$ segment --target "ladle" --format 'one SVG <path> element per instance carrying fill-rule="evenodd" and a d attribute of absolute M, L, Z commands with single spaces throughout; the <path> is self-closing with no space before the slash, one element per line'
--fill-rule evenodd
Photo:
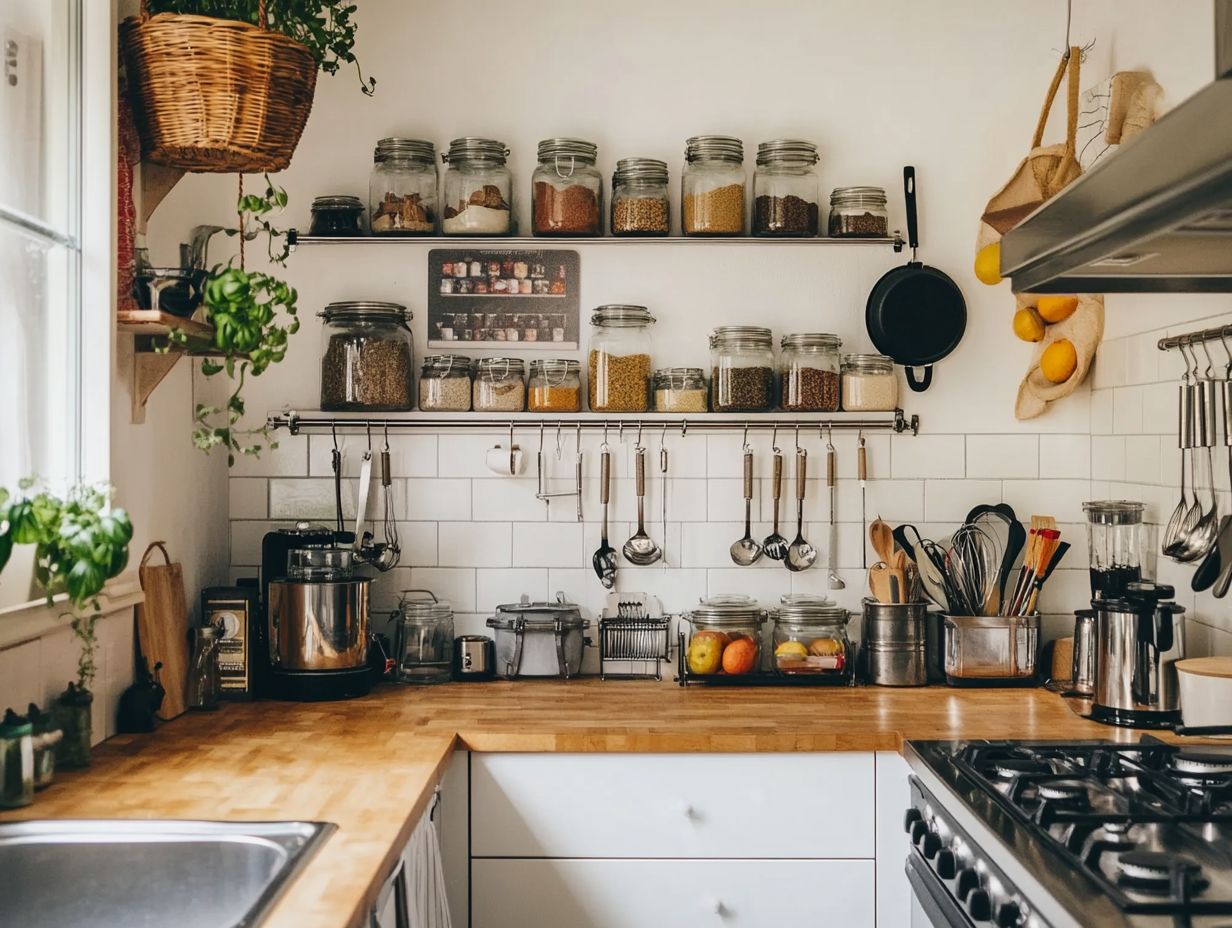
<path fill-rule="evenodd" d="M 648 566 L 658 561 L 662 556 L 661 548 L 646 533 L 644 525 L 645 479 L 645 448 L 639 444 L 635 449 L 635 466 L 638 522 L 636 533 L 622 546 L 625 559 L 637 566 Z"/>
<path fill-rule="evenodd" d="M 797 447 L 796 460 L 797 534 L 788 551 L 785 563 L 788 569 L 797 572 L 811 568 L 817 557 L 817 550 L 805 540 L 802 533 L 804 504 L 806 489 L 806 470 L 807 450 Z"/>
<path fill-rule="evenodd" d="M 753 453 L 751 447 L 746 443 L 744 447 L 743 472 L 744 509 L 745 515 L 743 536 L 731 545 L 730 552 L 733 562 L 740 566 L 749 566 L 759 560 L 763 552 L 762 547 L 751 537 L 751 504 L 753 492 Z"/>

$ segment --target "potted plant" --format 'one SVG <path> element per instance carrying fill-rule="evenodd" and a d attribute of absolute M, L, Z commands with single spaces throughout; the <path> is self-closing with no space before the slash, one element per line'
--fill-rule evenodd
<path fill-rule="evenodd" d="M 90 688 L 95 675 L 96 624 L 101 607 L 98 598 L 107 580 L 117 576 L 128 564 L 128 550 L 134 529 L 124 509 L 111 509 L 109 490 L 90 485 L 77 485 L 61 497 L 27 479 L 20 483 L 16 497 L 0 487 L 0 572 L 6 564 L 15 545 L 35 544 L 35 579 L 51 605 L 56 595 L 64 593 L 70 606 L 70 626 L 81 647 L 76 678 L 53 705 L 52 714 L 64 735 L 57 749 L 57 760 L 62 767 L 86 766 L 89 762 L 92 693 Z"/>

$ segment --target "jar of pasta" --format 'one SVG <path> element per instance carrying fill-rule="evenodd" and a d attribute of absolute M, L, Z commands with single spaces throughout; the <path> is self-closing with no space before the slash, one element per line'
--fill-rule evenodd
<path fill-rule="evenodd" d="M 650 327 L 656 321 L 645 306 L 611 304 L 597 307 L 591 318 L 591 341 L 588 359 L 588 400 L 591 411 L 616 412 L 644 412 L 648 410 L 652 362 Z"/>
<path fill-rule="evenodd" d="M 710 135 L 692 137 L 686 141 L 685 167 L 682 177 L 682 231 L 687 235 L 738 236 L 745 230 L 745 173 L 743 165 L 743 145 L 739 139 L 727 136 Z"/>

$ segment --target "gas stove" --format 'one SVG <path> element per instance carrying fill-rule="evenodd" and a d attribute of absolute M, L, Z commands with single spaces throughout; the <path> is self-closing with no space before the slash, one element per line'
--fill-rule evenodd
<path fill-rule="evenodd" d="M 1085 742 L 911 742 L 913 801 L 907 822 L 914 846 L 908 869 L 918 896 L 927 888 L 938 904 L 948 901 L 963 920 L 933 920 L 931 924 L 991 924 L 1003 928 L 1051 928 L 1120 926 L 1137 928 L 1232 928 L 1232 748 L 1178 747 L 1147 736 L 1137 743 Z"/>

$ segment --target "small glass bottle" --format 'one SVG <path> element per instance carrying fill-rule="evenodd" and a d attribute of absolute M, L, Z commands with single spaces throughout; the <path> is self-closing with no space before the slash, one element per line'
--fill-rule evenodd
<path fill-rule="evenodd" d="M 521 358 L 495 357 L 477 361 L 473 381 L 473 407 L 475 411 L 521 412 L 525 409 L 526 389 L 524 377 L 525 365 Z"/>
<path fill-rule="evenodd" d="M 595 166 L 597 147 L 593 143 L 571 138 L 555 138 L 541 141 L 538 146 L 539 163 L 532 176 L 532 227 L 535 236 L 569 235 L 576 236 L 596 236 L 602 233 L 602 176 Z"/>
<path fill-rule="evenodd" d="M 878 187 L 836 187 L 831 194 L 828 233 L 832 237 L 861 237 L 884 238 L 889 236 L 885 189 Z"/>
<path fill-rule="evenodd" d="M 468 358 L 456 355 L 434 355 L 424 358 L 418 388 L 419 409 L 423 411 L 439 411 L 462 412 L 470 411 L 472 404 L 471 362 Z"/>
<path fill-rule="evenodd" d="M 738 236 L 745 230 L 745 172 L 743 166 L 743 145 L 739 139 L 727 136 L 709 135 L 689 138 L 686 143 L 685 167 L 682 176 L 682 231 L 687 235 Z"/>
<path fill-rule="evenodd" d="M 192 663 L 187 687 L 188 703 L 189 708 L 201 710 L 212 710 L 217 708 L 219 703 L 220 681 L 218 662 L 218 648 L 220 637 L 220 630 L 213 626 L 200 626 L 195 629 Z"/>
<path fill-rule="evenodd" d="M 581 412 L 581 402 L 580 363 L 571 359 L 536 359 L 531 362 L 529 372 L 528 409 L 533 412 Z"/>
<path fill-rule="evenodd" d="M 596 308 L 591 317 L 592 330 L 588 360 L 588 399 L 590 410 L 598 412 L 644 412 L 648 410 L 652 367 L 652 345 L 649 328 L 656 321 L 646 307 L 626 304 L 609 304 Z"/>
<path fill-rule="evenodd" d="M 844 411 L 893 411 L 898 406 L 898 383 L 893 361 L 889 356 L 876 354 L 846 354 L 842 359 L 841 387 L 842 407 Z"/>
<path fill-rule="evenodd" d="M 452 140 L 448 153 L 442 154 L 442 160 L 449 165 L 442 180 L 442 232 L 446 235 L 468 235 L 489 236 L 510 234 L 511 227 L 512 175 L 505 163 L 509 152 L 502 141 L 468 137 Z"/>
<path fill-rule="evenodd" d="M 764 412 L 773 408 L 775 401 L 775 373 L 772 334 L 769 328 L 751 326 L 725 326 L 714 329 L 710 338 L 711 362 L 711 409 L 716 412 Z"/>
<path fill-rule="evenodd" d="M 668 190 L 669 174 L 667 164 L 660 160 L 645 158 L 630 158 L 618 160 L 612 183 L 610 230 L 614 236 L 664 236 L 670 232 L 670 199 Z"/>
<path fill-rule="evenodd" d="M 16 808 L 30 805 L 34 798 L 34 756 L 32 726 L 29 719 L 18 715 L 9 708 L 0 722 L 0 808 Z"/>
<path fill-rule="evenodd" d="M 797 333 L 783 336 L 781 341 L 780 372 L 780 407 L 787 411 L 812 411 L 837 412 L 840 405 L 840 367 L 839 350 L 842 340 L 836 335 L 824 333 Z"/>
<path fill-rule="evenodd" d="M 654 372 L 654 390 L 655 410 L 659 412 L 700 413 L 708 411 L 708 397 L 706 380 L 702 369 L 689 367 L 662 368 Z"/>
<path fill-rule="evenodd" d="M 817 146 L 811 142 L 790 139 L 765 142 L 759 145 L 753 190 L 754 201 L 752 231 L 758 236 L 813 237 L 818 234 L 820 193 L 816 167 L 818 161 Z"/>
<path fill-rule="evenodd" d="M 374 165 L 370 176 L 369 195 L 370 228 L 373 235 L 393 235 L 398 236 L 431 235 L 436 231 L 437 205 L 437 177 L 435 165 L 435 147 L 431 141 L 401 138 L 385 138 L 378 142 L 374 152 Z"/>

